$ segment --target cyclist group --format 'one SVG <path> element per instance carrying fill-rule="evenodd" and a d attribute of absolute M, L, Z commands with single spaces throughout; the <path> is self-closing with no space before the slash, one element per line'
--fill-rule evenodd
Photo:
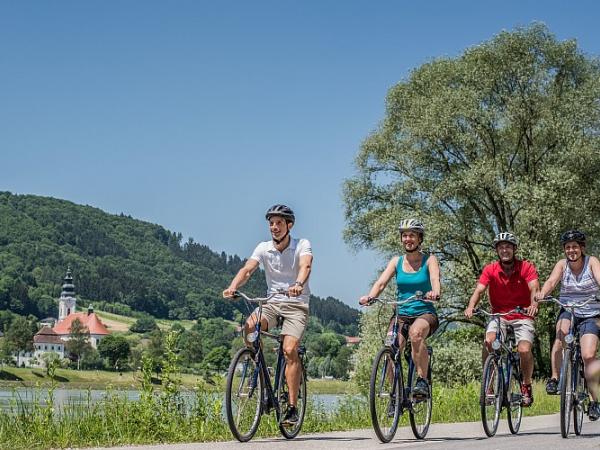
<path fill-rule="evenodd" d="M 487 290 L 492 313 L 511 313 L 502 317 L 500 324 L 504 334 L 506 326 L 512 326 L 517 344 L 522 376 L 522 406 L 531 406 L 534 400 L 532 392 L 534 319 L 538 311 L 538 304 L 561 282 L 560 301 L 567 303 L 586 299 L 600 293 L 600 262 L 597 257 L 585 255 L 586 237 L 581 231 L 571 230 L 564 233 L 559 240 L 566 255 L 555 266 L 547 281 L 540 287 L 536 267 L 530 262 L 517 257 L 519 243 L 516 236 L 508 232 L 498 233 L 492 243 L 499 259 L 484 267 L 464 314 L 471 319 L 482 295 Z M 282 328 L 285 375 L 290 391 L 287 410 L 282 419 L 283 425 L 295 425 L 299 420 L 296 405 L 301 372 L 298 348 L 308 321 L 310 289 L 309 282 L 313 257 L 310 241 L 291 237 L 290 232 L 295 222 L 294 212 L 286 205 L 274 205 L 266 213 L 272 240 L 259 243 L 252 255 L 223 292 L 224 298 L 233 298 L 260 265 L 264 268 L 268 290 L 273 299 L 262 307 L 261 328 L 266 331 L 276 326 L 279 316 L 284 319 Z M 391 279 L 395 277 L 398 301 L 412 299 L 398 307 L 397 315 L 400 326 L 399 345 L 401 349 L 409 338 L 411 345 L 411 352 L 418 376 L 414 391 L 415 395 L 429 395 L 430 389 L 427 379 L 429 359 L 426 340 L 438 327 L 438 317 L 434 303 L 441 295 L 440 268 L 437 258 L 421 251 L 426 228 L 416 219 L 402 220 L 399 226 L 403 255 L 392 258 L 367 295 L 360 298 L 359 304 L 367 305 L 381 294 Z M 600 416 L 597 382 L 600 371 L 600 362 L 596 358 L 600 333 L 600 302 L 592 302 L 574 311 L 575 324 L 581 337 L 580 342 L 586 377 L 592 398 L 588 412 L 590 420 L 597 420 Z M 570 327 L 571 315 L 561 308 L 556 321 L 556 337 L 551 353 L 552 375 L 545 388 L 549 394 L 556 394 L 559 381 L 563 340 Z M 487 326 L 484 344 L 484 361 L 497 335 L 497 322 L 493 320 Z M 256 310 L 245 322 L 245 336 L 254 329 L 258 315 Z M 419 292 L 425 293 L 421 298 Z"/>

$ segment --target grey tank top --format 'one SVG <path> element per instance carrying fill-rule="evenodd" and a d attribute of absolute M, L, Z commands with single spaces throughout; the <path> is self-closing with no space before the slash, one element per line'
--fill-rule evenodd
<path fill-rule="evenodd" d="M 597 294 L 600 288 L 593 275 L 589 263 L 589 256 L 584 256 L 584 266 L 582 272 L 577 276 L 572 272 L 568 262 L 563 272 L 561 287 L 559 298 L 561 303 L 580 303 L 586 301 L 591 296 Z M 584 318 L 596 316 L 600 315 L 600 302 L 592 302 L 584 306 L 575 309 L 575 316 Z"/>

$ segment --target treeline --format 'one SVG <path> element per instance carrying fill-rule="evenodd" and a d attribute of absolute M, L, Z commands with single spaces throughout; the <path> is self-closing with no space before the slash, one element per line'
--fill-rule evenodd
<path fill-rule="evenodd" d="M 222 301 L 220 292 L 244 263 L 240 257 L 214 252 L 208 247 L 190 239 L 184 242 L 181 233 L 174 233 L 159 225 L 144 222 L 122 214 L 112 215 L 95 208 L 57 199 L 28 195 L 14 195 L 8 192 L 0 192 L 0 310 L 8 310 L 21 315 L 31 314 L 39 318 L 57 315 L 56 299 L 60 294 L 62 282 L 67 266 L 71 266 L 78 295 L 83 305 L 87 300 L 111 306 L 113 311 L 133 315 L 140 311 L 160 318 L 177 319 L 192 319 L 221 317 L 225 319 L 235 319 L 237 310 L 246 312 L 241 302 Z M 355 330 L 358 317 L 350 308 L 338 301 L 333 308 L 322 306 L 337 300 L 314 297 L 315 313 L 325 325 L 331 322 L 330 328 L 346 332 Z M 264 277 L 257 273 L 243 290 L 257 295 L 265 292 Z"/>

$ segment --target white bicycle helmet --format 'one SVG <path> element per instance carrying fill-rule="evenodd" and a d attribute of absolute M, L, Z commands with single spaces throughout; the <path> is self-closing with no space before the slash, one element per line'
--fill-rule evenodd
<path fill-rule="evenodd" d="M 495 249 L 500 242 L 508 242 L 514 245 L 514 246 L 518 246 L 519 244 L 517 237 L 513 234 L 509 232 L 499 232 L 495 237 L 492 244 L 494 248 Z"/>
<path fill-rule="evenodd" d="M 398 229 L 401 233 L 405 231 L 414 231 L 422 235 L 422 239 L 424 236 L 425 228 L 421 221 L 411 218 L 409 219 L 405 219 L 400 222 Z"/>

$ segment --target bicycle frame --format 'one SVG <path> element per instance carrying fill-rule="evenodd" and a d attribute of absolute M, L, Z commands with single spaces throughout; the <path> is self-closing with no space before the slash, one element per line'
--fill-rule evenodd
<path fill-rule="evenodd" d="M 399 315 L 397 307 L 415 299 L 432 302 L 432 301 L 423 299 L 423 294 L 419 291 L 414 295 L 401 301 L 376 298 L 370 299 L 369 305 L 378 302 L 384 305 L 394 305 L 394 319 L 391 330 L 388 332 L 384 341 L 384 345 L 390 347 L 394 356 L 394 372 L 392 396 L 396 395 L 395 390 L 399 379 L 399 385 L 404 388 L 400 395 L 400 415 L 402 415 L 405 409 L 413 408 L 409 397 L 411 388 L 405 384 L 404 376 L 402 368 L 402 349 L 399 344 L 400 326 Z M 416 372 L 416 366 L 409 351 L 410 339 L 406 340 L 405 356 L 408 367 L 407 376 L 410 381 Z M 431 347 L 427 347 L 429 357 L 431 357 L 432 351 Z M 382 372 L 382 377 L 386 376 L 387 372 L 387 368 Z"/>
<path fill-rule="evenodd" d="M 276 398 L 275 393 L 279 388 L 280 373 L 284 362 L 284 358 L 282 348 L 283 344 L 283 340 L 280 336 L 261 330 L 262 306 L 277 294 L 272 294 L 268 297 L 263 299 L 253 299 L 249 298 L 244 294 L 238 291 L 238 295 L 243 297 L 247 303 L 258 303 L 258 310 L 254 327 L 254 331 L 247 336 L 248 341 L 250 341 L 255 354 L 256 369 L 253 374 L 252 386 L 257 386 L 259 377 L 262 372 L 264 382 L 263 385 L 264 393 L 261 393 L 261 401 L 263 405 L 263 413 L 268 414 L 274 408 L 278 414 L 280 414 L 279 403 Z M 278 342 L 277 359 L 274 375 L 274 381 L 272 382 L 263 353 L 262 338 L 263 335 L 272 338 Z"/>

